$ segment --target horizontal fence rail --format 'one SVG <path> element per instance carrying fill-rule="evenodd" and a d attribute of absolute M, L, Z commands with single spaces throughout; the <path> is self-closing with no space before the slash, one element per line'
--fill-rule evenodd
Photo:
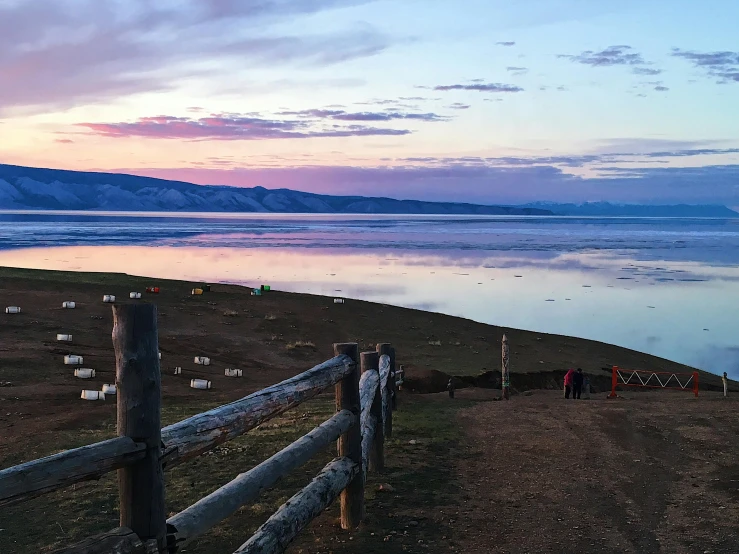
<path fill-rule="evenodd" d="M 162 429 L 162 441 L 164 445 L 164 467 L 168 468 L 199 455 L 247 432 L 260 424 L 317 395 L 336 383 L 354 370 L 353 363 L 349 357 L 340 355 L 317 366 L 297 376 L 257 392 L 237 401 L 191 417 Z"/>
<path fill-rule="evenodd" d="M 242 506 L 258 498 L 260 494 L 290 472 L 304 464 L 344 433 L 356 423 L 356 416 L 347 410 L 342 410 L 325 422 L 287 447 L 247 472 L 241 474 L 230 482 L 166 521 L 175 544 L 180 548 L 238 510 Z"/>
<path fill-rule="evenodd" d="M 0 508 L 19 502 L 86 480 L 99 478 L 109 472 L 142 459 L 145 455 L 146 445 L 135 441 L 128 437 L 118 437 L 28 462 L 0 471 Z"/>
<path fill-rule="evenodd" d="M 256 532 L 249 540 L 236 550 L 234 554 L 274 554 L 283 552 L 300 531 L 334 501 L 351 480 L 360 473 L 359 465 L 347 458 L 338 458 L 328 464 L 310 484 L 292 497 L 272 516 Z"/>
<path fill-rule="evenodd" d="M 282 553 L 297 534 L 337 498 L 341 497 L 341 525 L 345 530 L 357 527 L 364 517 L 364 489 L 367 471 L 382 471 L 384 464 L 384 437 L 392 434 L 392 412 L 396 404 L 396 388 L 403 383 L 403 370 L 395 371 L 395 351 L 389 343 L 378 344 L 376 351 L 359 354 L 357 344 L 334 344 L 334 357 L 296 376 L 225 405 L 194 416 L 164 428 L 159 428 L 161 391 L 155 306 L 149 304 L 113 306 L 119 437 L 34 460 L 0 471 L 0 508 L 117 470 L 119 474 L 120 527 L 56 551 L 55 554 L 172 554 L 260 496 L 263 491 L 337 441 L 338 455 L 304 488 L 278 509 L 235 553 Z M 195 457 L 245 433 L 322 392 L 335 385 L 336 413 L 304 436 L 166 521 L 163 470 Z"/>

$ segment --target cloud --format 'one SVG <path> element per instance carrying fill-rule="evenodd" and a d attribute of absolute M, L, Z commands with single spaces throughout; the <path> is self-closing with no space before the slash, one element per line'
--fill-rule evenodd
<path fill-rule="evenodd" d="M 70 139 L 55 139 L 54 141 L 55 143 L 66 144 L 70 144 L 74 143 L 74 141 Z"/>
<path fill-rule="evenodd" d="M 486 157 L 418 157 L 402 158 L 400 162 L 419 163 L 429 166 L 458 166 L 523 167 L 550 166 L 569 168 L 591 167 L 597 170 L 600 164 L 627 163 L 635 163 L 647 161 L 651 163 L 658 159 L 665 159 L 713 155 L 714 156 L 739 154 L 739 148 L 681 148 L 669 150 L 641 151 L 636 148 L 630 151 L 608 151 L 600 153 L 571 155 L 545 156 L 528 156 L 524 157 L 510 156 Z"/>
<path fill-rule="evenodd" d="M 470 108 L 470 105 L 462 103 L 457 102 L 450 105 L 446 106 L 446 108 L 451 109 L 461 110 L 465 110 Z"/>
<path fill-rule="evenodd" d="M 588 50 L 576 55 L 561 54 L 556 57 L 561 58 L 568 59 L 573 62 L 594 67 L 627 66 L 632 66 L 631 72 L 638 75 L 643 75 L 654 76 L 662 73 L 661 69 L 649 67 L 650 63 L 645 61 L 642 55 L 634 50 L 631 46 L 625 45 L 612 45 L 601 51 L 597 51 Z"/>
<path fill-rule="evenodd" d="M 437 85 L 433 87 L 433 90 L 438 91 L 447 91 L 460 90 L 484 92 L 498 93 L 505 92 L 505 93 L 520 92 L 525 89 L 515 85 L 496 83 L 474 83 L 472 84 Z"/>
<path fill-rule="evenodd" d="M 214 140 L 259 140 L 367 136 L 394 136 L 411 134 L 410 130 L 370 127 L 359 125 L 322 125 L 310 120 L 269 119 L 238 114 L 220 114 L 198 119 L 183 117 L 166 116 L 144 117 L 132 122 L 108 123 L 80 123 L 76 126 L 84 128 L 96 135 L 117 138 L 129 138 L 133 137 L 157 139 Z M 317 118 L 336 119 L 337 111 L 325 110 L 314 110 Z M 374 119 L 363 119 L 356 118 L 342 121 L 377 121 Z"/>
<path fill-rule="evenodd" d="M 658 85 L 654 87 L 654 90 L 657 91 L 664 92 L 662 91 L 667 91 L 671 90 L 667 87 L 662 85 Z"/>
<path fill-rule="evenodd" d="M 643 153 L 639 155 L 655 158 L 656 157 L 685 157 L 707 155 L 718 155 L 739 154 L 739 148 L 726 148 L 722 149 L 714 148 L 705 148 L 701 149 L 688 149 L 682 150 L 662 151 Z"/>
<path fill-rule="evenodd" d="M 515 75 L 522 75 L 528 72 L 528 68 L 522 67 L 513 66 L 509 66 L 505 69 L 509 72 Z"/>
<path fill-rule="evenodd" d="M 517 43 L 514 41 L 498 41 L 500 42 L 496 42 L 496 45 L 508 47 L 514 46 Z"/>
<path fill-rule="evenodd" d="M 149 2 L 142 0 L 119 2 L 99 0 L 35 0 L 31 2 L 0 2 L 0 81 L 14 85 L 0 88 L 0 112 L 34 111 L 39 112 L 76 106 L 144 92 L 166 91 L 179 87 L 184 80 L 206 77 L 225 66 L 241 69 L 260 65 L 293 64 L 318 66 L 340 63 L 346 60 L 374 55 L 388 47 L 392 40 L 367 25 L 321 34 L 284 35 L 273 31 L 279 23 L 326 10 L 365 3 L 370 0 L 184 0 L 180 2 Z"/>
<path fill-rule="evenodd" d="M 415 120 L 429 122 L 447 121 L 449 118 L 433 113 L 407 113 L 395 111 L 379 112 L 347 112 L 343 110 L 331 110 L 311 109 L 313 110 L 291 111 L 278 112 L 278 115 L 292 115 L 300 117 L 309 117 L 330 119 L 340 121 L 373 121 L 377 122 L 399 120 Z"/>
<path fill-rule="evenodd" d="M 694 66 L 703 70 L 710 76 L 718 79 L 718 84 L 727 84 L 733 82 L 739 83 L 739 52 L 729 51 L 699 52 L 682 50 L 674 47 L 672 51 L 672 56 L 684 59 L 692 63 Z"/>
<path fill-rule="evenodd" d="M 645 67 L 634 67 L 631 72 L 638 75 L 653 76 L 661 74 L 664 70 Z"/>
<path fill-rule="evenodd" d="M 576 55 L 569 55 L 561 54 L 557 57 L 568 59 L 574 62 L 594 66 L 634 65 L 644 65 L 645 61 L 642 56 L 627 45 L 615 45 L 598 52 L 588 50 Z"/>

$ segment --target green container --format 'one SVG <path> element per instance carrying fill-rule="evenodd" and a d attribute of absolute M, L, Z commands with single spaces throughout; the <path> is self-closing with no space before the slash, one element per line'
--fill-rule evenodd
<path fill-rule="evenodd" d="M 265 285 L 264 288 L 265 291 L 270 291 L 271 289 L 271 287 L 269 285 Z"/>

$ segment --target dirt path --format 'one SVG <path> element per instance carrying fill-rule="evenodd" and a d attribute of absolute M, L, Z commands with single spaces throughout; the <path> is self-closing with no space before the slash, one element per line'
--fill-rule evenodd
<path fill-rule="evenodd" d="M 558 393 L 538 391 L 531 396 L 520 396 L 509 402 L 486 402 L 460 412 L 459 419 L 474 449 L 470 456 L 460 460 L 459 475 L 464 488 L 456 527 L 464 553 L 579 552 L 690 553 L 726 553 L 739 551 L 739 484 L 738 402 L 704 394 L 699 400 L 682 393 L 635 393 L 622 400 L 606 400 L 602 394 L 589 401 L 564 401 Z"/>

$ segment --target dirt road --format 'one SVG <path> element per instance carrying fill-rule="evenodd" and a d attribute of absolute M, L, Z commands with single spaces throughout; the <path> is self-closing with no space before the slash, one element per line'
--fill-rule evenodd
<path fill-rule="evenodd" d="M 463 488 L 456 528 L 462 527 L 460 551 L 471 553 L 584 553 L 607 552 L 662 553 L 739 553 L 739 444 L 736 439 L 739 428 L 739 399 L 729 400 L 707 393 L 696 399 L 688 393 L 627 393 L 625 399 L 606 400 L 602 394 L 589 401 L 566 401 L 557 393 L 537 390 L 531 397 L 520 396 L 509 402 L 486 402 L 461 412 L 459 418 L 474 451 L 459 463 L 459 475 Z"/>

